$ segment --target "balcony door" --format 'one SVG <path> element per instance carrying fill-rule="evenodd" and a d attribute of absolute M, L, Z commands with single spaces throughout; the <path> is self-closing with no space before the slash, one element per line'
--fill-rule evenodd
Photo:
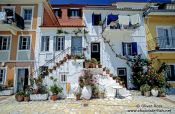
<path fill-rule="evenodd" d="M 71 54 L 74 55 L 82 56 L 82 37 L 78 36 L 73 36 L 71 40 Z"/>

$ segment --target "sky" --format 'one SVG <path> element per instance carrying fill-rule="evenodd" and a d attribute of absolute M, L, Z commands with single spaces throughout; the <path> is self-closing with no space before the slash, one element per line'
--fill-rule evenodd
<path fill-rule="evenodd" d="M 49 0 L 50 4 L 81 4 L 96 5 L 109 5 L 113 2 L 150 2 L 148 1 L 155 2 L 162 2 L 160 3 L 164 2 L 162 3 L 166 2 L 170 2 L 172 0 Z"/>

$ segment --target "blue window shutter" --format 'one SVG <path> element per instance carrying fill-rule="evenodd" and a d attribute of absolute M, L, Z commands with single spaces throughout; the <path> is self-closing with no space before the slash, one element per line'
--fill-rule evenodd
<path fill-rule="evenodd" d="M 94 12 L 92 15 L 92 25 L 94 25 Z"/>
<path fill-rule="evenodd" d="M 126 54 L 126 50 L 125 47 L 126 49 L 125 44 L 123 41 L 122 44 L 123 56 L 127 55 Z"/>
<path fill-rule="evenodd" d="M 132 42 L 132 54 L 133 56 L 137 55 L 138 51 L 137 53 L 137 43 L 136 42 Z"/>

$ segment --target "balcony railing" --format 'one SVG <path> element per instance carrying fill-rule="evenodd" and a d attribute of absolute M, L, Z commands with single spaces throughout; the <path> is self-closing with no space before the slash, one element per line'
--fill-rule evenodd
<path fill-rule="evenodd" d="M 148 50 L 151 51 L 155 50 L 164 51 L 169 51 L 173 50 L 174 52 L 175 48 L 175 37 L 157 37 L 149 41 L 148 42 Z"/>
<path fill-rule="evenodd" d="M 24 29 L 24 20 L 21 16 L 16 13 L 12 13 L 11 15 L 7 15 L 7 13 L 5 12 L 0 12 L 0 24 L 7 24 L 14 25 L 21 29 Z"/>

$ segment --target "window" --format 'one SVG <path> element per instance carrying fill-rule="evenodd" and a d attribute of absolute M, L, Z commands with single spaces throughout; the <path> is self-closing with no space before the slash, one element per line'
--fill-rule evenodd
<path fill-rule="evenodd" d="M 48 75 L 49 71 L 48 73 L 48 66 L 40 66 L 39 69 L 40 74 L 39 72 L 39 74 L 43 76 L 44 76 Z"/>
<path fill-rule="evenodd" d="M 124 56 L 127 55 L 133 56 L 137 55 L 137 43 L 136 42 L 128 43 L 124 43 L 123 41 L 122 46 L 123 50 L 123 54 Z"/>
<path fill-rule="evenodd" d="M 0 84 L 3 84 L 5 79 L 5 69 L 0 68 Z"/>
<path fill-rule="evenodd" d="M 127 76 L 126 68 L 117 68 L 118 77 L 119 76 Z"/>
<path fill-rule="evenodd" d="M 175 28 L 173 27 L 159 27 L 157 30 L 157 34 L 158 38 L 157 38 L 159 46 L 159 48 L 175 48 Z"/>
<path fill-rule="evenodd" d="M 92 52 L 96 52 L 94 53 L 99 52 L 99 44 L 92 44 Z"/>
<path fill-rule="evenodd" d="M 168 65 L 167 72 L 166 71 L 167 80 L 170 81 L 175 81 L 175 65 Z"/>
<path fill-rule="evenodd" d="M 100 25 L 101 19 L 101 14 L 92 14 L 92 25 Z"/>
<path fill-rule="evenodd" d="M 55 16 L 61 17 L 62 13 L 61 9 L 53 9 Z"/>
<path fill-rule="evenodd" d="M 55 49 L 53 50 L 57 51 L 64 50 L 65 41 L 65 37 L 61 36 L 55 36 L 54 39 L 54 47 Z"/>
<path fill-rule="evenodd" d="M 41 51 L 49 51 L 49 36 L 42 36 L 41 41 Z"/>
<path fill-rule="evenodd" d="M 67 76 L 65 74 L 61 74 L 61 82 L 63 83 L 67 82 Z"/>
<path fill-rule="evenodd" d="M 10 37 L 8 36 L 0 36 L 0 50 L 9 50 L 10 44 Z"/>
<path fill-rule="evenodd" d="M 80 9 L 68 9 L 68 17 L 82 17 L 82 10 Z"/>
<path fill-rule="evenodd" d="M 24 20 L 31 20 L 32 18 L 32 9 L 30 8 L 31 9 L 27 8 L 29 9 L 23 9 L 23 16 Z"/>
<path fill-rule="evenodd" d="M 19 50 L 30 50 L 30 36 L 20 36 L 19 43 Z"/>

